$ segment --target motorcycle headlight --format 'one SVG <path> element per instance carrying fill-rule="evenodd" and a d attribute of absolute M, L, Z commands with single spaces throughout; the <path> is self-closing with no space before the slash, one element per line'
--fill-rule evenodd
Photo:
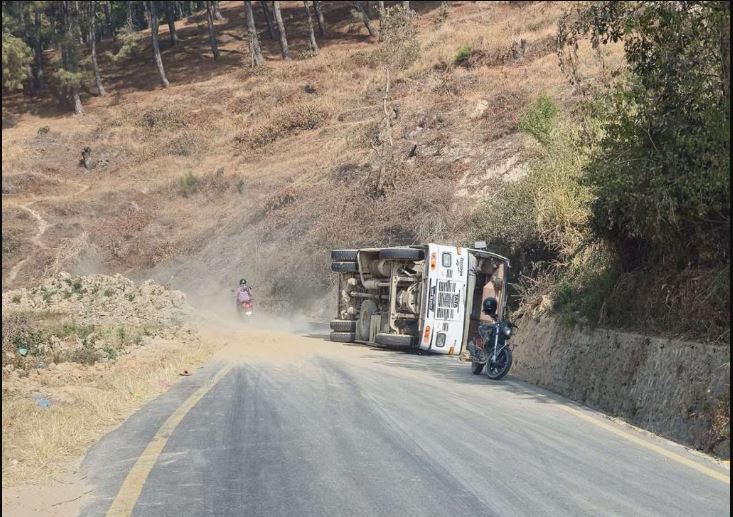
<path fill-rule="evenodd" d="M 504 334 L 506 338 L 510 338 L 512 334 L 512 330 L 510 326 L 505 326 L 503 330 Z"/>

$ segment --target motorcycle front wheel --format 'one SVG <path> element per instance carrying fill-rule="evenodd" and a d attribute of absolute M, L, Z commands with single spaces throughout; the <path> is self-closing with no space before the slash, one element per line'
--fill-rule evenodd
<path fill-rule="evenodd" d="M 493 380 L 498 380 L 504 377 L 510 370 L 512 363 L 512 354 L 510 348 L 504 348 L 499 354 L 495 362 L 489 360 L 486 367 L 486 373 L 489 378 Z"/>

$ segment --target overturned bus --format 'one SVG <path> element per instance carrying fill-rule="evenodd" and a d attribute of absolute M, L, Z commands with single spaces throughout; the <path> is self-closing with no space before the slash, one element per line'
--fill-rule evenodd
<path fill-rule="evenodd" d="M 339 342 L 357 342 L 384 347 L 412 349 L 441 354 L 460 354 L 465 350 L 470 337 L 475 335 L 478 324 L 487 317 L 481 313 L 482 300 L 490 296 L 498 300 L 497 313 L 500 319 L 506 307 L 506 281 L 510 264 L 508 259 L 485 249 L 485 243 L 477 243 L 472 249 L 431 243 L 406 247 L 371 248 L 332 250 L 331 255 L 331 269 L 338 274 L 338 306 L 337 319 L 331 321 L 331 340 Z"/>

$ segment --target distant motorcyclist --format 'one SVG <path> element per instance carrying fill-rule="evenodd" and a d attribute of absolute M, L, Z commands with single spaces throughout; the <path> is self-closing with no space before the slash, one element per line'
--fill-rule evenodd
<path fill-rule="evenodd" d="M 237 302 L 239 304 L 251 301 L 252 298 L 251 287 L 247 285 L 246 279 L 242 278 L 239 282 L 239 286 L 236 292 Z"/>
<path fill-rule="evenodd" d="M 240 279 L 238 288 L 236 292 L 236 301 L 237 311 L 240 316 L 243 315 L 250 316 L 252 313 L 253 303 L 252 298 L 251 287 L 247 285 L 247 282 L 244 278 Z"/>

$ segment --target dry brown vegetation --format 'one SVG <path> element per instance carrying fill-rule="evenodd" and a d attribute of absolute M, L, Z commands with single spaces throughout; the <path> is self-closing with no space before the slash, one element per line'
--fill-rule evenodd
<path fill-rule="evenodd" d="M 64 468 L 69 460 L 75 458 L 91 443 L 122 420 L 141 404 L 168 388 L 182 369 L 190 369 L 205 359 L 215 349 L 211 342 L 201 342 L 198 334 L 180 323 L 189 312 L 183 293 L 168 290 L 152 282 L 137 284 L 121 276 L 94 275 L 78 277 L 60 273 L 31 288 L 4 291 L 2 303 L 2 389 L 3 486 L 44 481 Z"/>
<path fill-rule="evenodd" d="M 419 49 L 406 67 L 391 76 L 390 98 L 395 159 L 388 165 L 389 190 L 375 195 L 373 188 L 377 166 L 373 149 L 379 138 L 384 81 L 379 44 L 351 14 L 348 4 L 325 3 L 330 36 L 319 43 L 319 55 L 306 56 L 305 20 L 299 2 L 282 2 L 293 53 L 303 59 L 282 63 L 276 42 L 262 35 L 266 66 L 250 70 L 241 2 L 221 2 L 225 21 L 217 22 L 223 59 L 211 60 L 205 26 L 196 16 L 179 24 L 180 47 L 168 47 L 163 33 L 163 58 L 172 87 L 160 90 L 153 65 L 140 57 L 112 61 L 106 51 L 118 49 L 103 41 L 99 62 L 109 96 L 84 98 L 86 115 L 76 118 L 50 104 L 13 97 L 3 100 L 3 117 L 14 125 L 3 130 L 3 212 L 3 238 L 3 283 L 12 272 L 17 286 L 64 267 L 74 272 L 101 271 L 154 277 L 195 294 L 224 289 L 243 274 L 256 286 L 260 300 L 289 298 L 308 310 L 326 310 L 320 300 L 330 285 L 327 248 L 335 246 L 465 240 L 475 202 L 491 192 L 496 181 L 522 175 L 522 139 L 517 132 L 517 114 L 540 94 L 552 95 L 563 106 L 572 106 L 574 95 L 560 71 L 551 44 L 563 7 L 560 3 L 510 3 L 416 2 Z M 82 148 L 92 148 L 92 171 L 77 166 Z M 20 207 L 28 202 L 48 227 L 38 236 L 38 221 Z M 149 43 L 143 32 L 135 55 L 147 56 Z M 470 49 L 465 61 L 455 59 L 463 46 Z"/>

